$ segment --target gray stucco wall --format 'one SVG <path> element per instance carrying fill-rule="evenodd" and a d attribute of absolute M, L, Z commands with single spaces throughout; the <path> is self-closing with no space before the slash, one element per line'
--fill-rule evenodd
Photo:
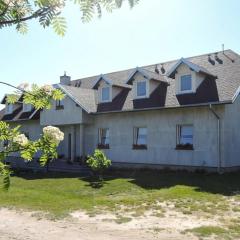
<path fill-rule="evenodd" d="M 211 167 L 217 167 L 218 160 L 217 135 L 217 124 L 216 119 L 207 107 L 175 109 L 125 113 L 118 113 L 95 115 L 93 121 L 93 125 L 85 126 L 85 152 L 90 155 L 97 146 L 98 136 L 98 128 L 110 128 L 110 149 L 104 150 L 108 157 L 114 162 L 122 162 L 137 163 L 152 164 L 173 165 Z M 176 144 L 176 124 L 194 124 L 194 151 L 184 150 L 175 150 Z M 133 127 L 147 127 L 148 131 L 147 141 L 148 145 L 148 150 L 132 150 L 133 138 Z M 224 105 L 216 107 L 217 114 L 224 115 Z"/>
<path fill-rule="evenodd" d="M 240 166 L 240 98 L 239 95 L 233 104 L 226 105 L 226 107 L 224 119 L 222 126 L 224 129 L 224 139 L 223 146 L 224 150 L 223 153 L 223 157 L 227 166 L 230 167 Z"/>
<path fill-rule="evenodd" d="M 41 125 L 62 125 L 73 124 L 77 124 L 82 122 L 82 108 L 76 106 L 76 104 L 72 99 L 67 96 L 63 99 L 64 107 L 64 109 L 62 109 L 56 110 L 56 104 L 54 101 L 52 104 L 52 108 L 48 110 L 45 110 L 41 111 L 40 122 Z"/>

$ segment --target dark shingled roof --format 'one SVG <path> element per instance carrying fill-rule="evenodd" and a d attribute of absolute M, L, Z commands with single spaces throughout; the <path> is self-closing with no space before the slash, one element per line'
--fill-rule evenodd
<path fill-rule="evenodd" d="M 138 109 L 143 109 L 159 107 L 178 107 L 188 105 L 210 103 L 218 103 L 231 102 L 240 85 L 240 56 L 231 50 L 226 50 L 223 52 L 217 52 L 218 61 L 215 60 L 215 53 L 208 54 L 187 58 L 185 59 L 206 72 L 210 73 L 198 88 L 196 93 L 190 94 L 176 95 L 175 88 L 175 79 L 169 78 L 163 74 L 159 74 L 160 84 L 151 95 L 149 99 L 143 99 L 133 100 L 133 94 L 131 89 L 124 89 L 109 103 L 101 103 L 97 104 L 96 99 L 93 102 L 93 94 L 96 94 L 92 88 L 96 82 L 100 75 L 71 81 L 71 91 L 79 102 L 88 109 L 88 112 L 101 112 L 122 111 Z M 124 85 L 136 68 L 104 74 L 113 84 Z M 172 69 L 176 65 L 179 60 L 176 60 L 157 64 L 163 66 L 166 73 Z M 156 78 L 157 73 L 155 73 L 156 64 L 145 66 L 139 68 Z M 79 88 L 74 85 L 81 80 L 81 85 Z M 82 97 L 84 89 L 88 89 L 85 93 L 84 97 Z M 209 61 L 208 56 L 211 55 L 211 59 L 215 61 Z M 163 84 L 165 82 L 169 83 L 169 85 Z M 212 76 L 218 77 L 215 80 Z"/>

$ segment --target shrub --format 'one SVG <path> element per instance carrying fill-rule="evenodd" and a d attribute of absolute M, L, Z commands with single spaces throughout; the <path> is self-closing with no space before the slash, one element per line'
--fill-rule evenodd
<path fill-rule="evenodd" d="M 107 159 L 107 158 L 104 153 L 104 152 L 98 149 L 97 148 L 92 156 L 88 156 L 88 158 L 86 162 L 89 167 L 98 175 L 100 181 L 104 180 L 103 179 L 103 174 L 104 170 L 110 167 L 111 165 L 111 160 Z"/>

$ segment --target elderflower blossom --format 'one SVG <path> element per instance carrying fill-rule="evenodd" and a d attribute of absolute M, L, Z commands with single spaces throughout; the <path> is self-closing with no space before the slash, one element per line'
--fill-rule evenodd
<path fill-rule="evenodd" d="M 17 87 L 22 90 L 27 90 L 29 88 L 29 84 L 27 83 L 22 83 Z"/>
<path fill-rule="evenodd" d="M 13 138 L 13 142 L 19 144 L 19 145 L 24 147 L 25 146 L 28 144 L 28 139 L 24 134 L 21 134 L 17 135 L 17 136 Z"/>
<path fill-rule="evenodd" d="M 55 89 L 50 85 L 45 85 L 41 87 L 41 88 L 46 94 L 51 95 L 53 90 Z"/>
<path fill-rule="evenodd" d="M 64 139 L 64 133 L 60 131 L 60 129 L 56 127 L 50 126 L 46 126 L 48 127 L 44 127 L 43 130 L 44 135 L 57 144 Z"/>

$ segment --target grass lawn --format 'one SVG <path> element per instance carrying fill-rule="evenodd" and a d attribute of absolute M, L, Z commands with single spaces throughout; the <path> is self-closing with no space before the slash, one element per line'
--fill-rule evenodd
<path fill-rule="evenodd" d="M 223 175 L 212 174 L 177 172 L 159 172 L 140 171 L 136 172 L 125 172 L 125 176 L 115 173 L 114 176 L 106 176 L 104 185 L 99 188 L 93 187 L 91 178 L 85 177 L 80 177 L 74 174 L 50 173 L 30 173 L 20 174 L 12 177 L 10 190 L 8 192 L 0 191 L 0 206 L 23 208 L 31 210 L 40 210 L 48 212 L 56 217 L 63 216 L 72 211 L 80 209 L 85 210 L 90 213 L 98 211 L 101 209 L 116 210 L 123 205 L 127 208 L 135 209 L 137 215 L 149 208 L 157 208 L 156 202 L 170 201 L 175 204 L 175 207 L 187 214 L 200 210 L 211 214 L 215 214 L 219 211 L 223 211 L 227 210 L 229 206 L 225 200 L 232 196 L 239 197 L 240 191 L 240 173 L 223 174 Z M 240 209 L 235 207 L 236 211 Z"/>

